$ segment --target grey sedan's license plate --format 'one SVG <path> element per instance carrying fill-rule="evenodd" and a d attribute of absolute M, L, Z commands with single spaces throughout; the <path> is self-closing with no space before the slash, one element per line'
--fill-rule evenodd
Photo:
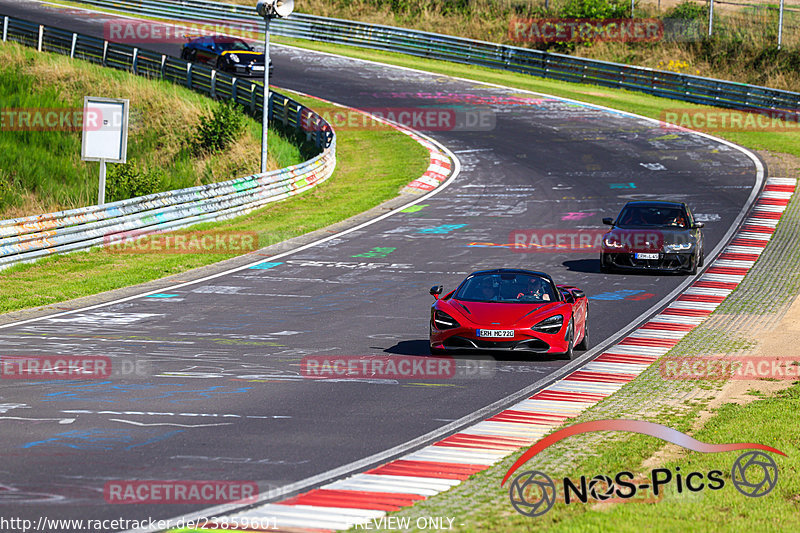
<path fill-rule="evenodd" d="M 477 329 L 476 333 L 478 337 L 493 337 L 498 338 L 514 337 L 514 330 L 499 330 L 481 329 Z"/>
<path fill-rule="evenodd" d="M 636 259 L 647 260 L 658 260 L 659 258 L 659 254 L 657 253 L 636 253 L 635 256 Z"/>

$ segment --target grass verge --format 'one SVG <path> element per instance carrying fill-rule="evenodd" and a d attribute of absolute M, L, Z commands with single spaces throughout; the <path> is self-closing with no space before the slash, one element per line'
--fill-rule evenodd
<path fill-rule="evenodd" d="M 194 136 L 201 118 L 209 115 L 216 104 L 211 99 L 170 82 L 150 79 L 55 54 L 42 53 L 15 43 L 1 43 L 0 48 L 0 100 L 4 109 L 0 138 L 0 218 L 11 218 L 91 205 L 97 200 L 98 164 L 80 161 L 81 134 L 80 119 L 72 118 L 83 110 L 83 95 L 105 95 L 129 99 L 131 108 L 128 159 L 149 176 L 147 187 L 141 194 L 182 188 L 239 177 L 259 168 L 261 123 L 246 115 L 243 128 L 228 147 L 220 152 L 195 152 Z M 271 127 L 270 168 L 280 168 L 302 162 L 310 155 L 293 140 Z M 22 126 L 14 114 L 14 110 L 40 116 L 50 112 L 71 119 L 67 122 L 57 121 L 53 127 L 46 124 Z M 107 194 L 111 194 L 114 166 L 110 164 Z"/>
<path fill-rule="evenodd" d="M 428 166 L 428 151 L 412 139 L 388 126 L 368 130 L 342 131 L 337 134 L 337 167 L 332 178 L 301 195 L 266 207 L 243 216 L 222 222 L 200 224 L 177 234 L 206 230 L 217 230 L 229 233 L 251 231 L 258 233 L 258 244 L 262 247 L 324 227 L 365 211 L 397 195 L 399 189 L 421 175 Z M 116 253 L 108 249 L 96 248 L 89 251 L 47 258 L 32 264 L 22 264 L 4 270 L 0 276 L 0 313 L 59 302 L 148 281 L 234 257 L 236 253 L 166 254 L 156 251 L 144 253 Z M 319 105 L 319 101 L 298 96 L 297 100 L 312 108 Z"/>

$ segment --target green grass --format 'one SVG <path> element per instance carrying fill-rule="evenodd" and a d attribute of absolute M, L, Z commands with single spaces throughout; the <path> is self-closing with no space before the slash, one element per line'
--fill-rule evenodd
<path fill-rule="evenodd" d="M 84 95 L 107 95 L 130 99 L 131 121 L 127 158 L 148 172 L 157 172 L 158 181 L 153 192 L 176 189 L 248 175 L 259 169 L 261 123 L 248 116 L 243 131 L 229 149 L 215 154 L 194 155 L 192 148 L 195 129 L 200 117 L 209 114 L 215 104 L 211 99 L 170 82 L 148 79 L 55 54 L 42 53 L 14 43 L 0 43 L 0 101 L 4 109 L 82 111 Z M 7 116 L 0 140 L 0 219 L 91 205 L 97 201 L 98 164 L 80 161 L 81 135 L 79 131 L 16 131 Z M 271 128 L 270 147 L 271 168 L 280 168 L 301 162 L 311 156 L 308 150 L 280 131 Z"/>
<path fill-rule="evenodd" d="M 700 431 L 691 431 L 692 423 L 704 403 L 696 402 L 672 413 L 666 410 L 657 416 L 643 417 L 682 431 L 703 442 L 722 443 L 750 442 L 767 444 L 784 452 L 786 457 L 770 454 L 778 464 L 779 480 L 775 490 L 760 498 L 749 498 L 739 493 L 731 484 L 731 467 L 742 451 L 704 454 L 681 449 L 680 454 L 644 468 L 643 463 L 664 447 L 665 442 L 652 437 L 620 432 L 603 432 L 571 437 L 552 446 L 518 470 L 512 477 L 529 470 L 539 470 L 549 475 L 555 482 L 558 496 L 554 507 L 543 516 L 532 518 L 517 513 L 510 504 L 507 484 L 501 488 L 500 481 L 520 452 L 446 493 L 395 513 L 396 517 L 410 517 L 413 524 L 418 517 L 433 516 L 453 517 L 459 532 L 535 532 L 542 531 L 575 532 L 656 530 L 675 533 L 685 531 L 690 523 L 692 531 L 790 531 L 800 529 L 800 516 L 797 511 L 800 480 L 797 474 L 800 469 L 800 433 L 795 414 L 800 404 L 800 382 L 795 382 L 791 387 L 771 397 L 753 393 L 757 400 L 746 405 L 724 404 Z M 597 475 L 615 476 L 619 472 L 632 472 L 636 479 L 648 479 L 653 468 L 670 469 L 674 479 L 658 497 L 646 490 L 627 502 L 600 505 L 591 497 L 587 503 L 573 502 L 568 505 L 564 502 L 561 481 L 565 476 L 577 483 L 582 475 L 588 480 Z M 721 490 L 677 491 L 675 473 L 701 472 L 705 475 L 712 470 L 721 470 L 725 485 Z M 569 425 L 599 418 L 598 414 L 590 411 L 571 421 Z M 579 449 L 581 457 L 575 462 L 568 458 Z"/>
<path fill-rule="evenodd" d="M 424 173 L 428 163 L 428 151 L 409 137 L 389 127 L 364 131 L 342 131 L 337 134 L 337 166 L 332 178 L 303 194 L 228 221 L 200 224 L 179 233 L 209 230 L 230 232 L 253 231 L 258 233 L 259 246 L 265 246 L 321 228 L 355 215 L 397 195 L 399 189 Z M 48 258 L 32 264 L 18 265 L 2 271 L 0 275 L 0 313 L 53 303 L 153 280 L 232 257 L 237 254 L 167 254 L 156 252 L 129 254 L 115 253 L 108 249 L 97 249 Z M 298 97 L 299 101 L 312 108 L 320 103 L 316 100 Z"/>
<path fill-rule="evenodd" d="M 720 491 L 705 490 L 695 493 L 685 490 L 679 494 L 676 485 L 670 485 L 661 499 L 653 503 L 621 503 L 606 509 L 592 509 L 590 505 L 569 505 L 560 504 L 539 520 L 518 516 L 512 521 L 503 521 L 498 531 L 538 531 L 546 528 L 552 531 L 640 531 L 645 524 L 658 524 L 658 531 L 685 531 L 689 522 L 695 531 L 789 531 L 800 529 L 800 516 L 797 512 L 797 496 L 800 492 L 800 479 L 797 475 L 800 464 L 798 441 L 800 433 L 794 414 L 800 405 L 800 383 L 774 397 L 762 399 L 747 405 L 725 404 L 701 430 L 692 435 L 700 441 L 718 443 L 747 442 L 766 443 L 786 453 L 786 457 L 771 454 L 779 466 L 779 483 L 773 492 L 759 499 L 746 497 L 738 492 L 731 484 L 731 466 L 741 452 L 710 454 L 691 452 L 679 459 L 666 462 L 658 467 L 684 473 L 722 470 L 726 484 Z M 620 471 L 635 470 L 640 463 L 662 446 L 663 442 L 653 438 L 634 435 L 617 442 L 567 475 L 574 479 L 581 475 L 614 474 Z"/>

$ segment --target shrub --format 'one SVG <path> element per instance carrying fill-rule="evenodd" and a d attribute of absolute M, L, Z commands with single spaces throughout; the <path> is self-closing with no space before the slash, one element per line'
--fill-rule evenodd
<path fill-rule="evenodd" d="M 107 201 L 116 201 L 160 192 L 163 170 L 159 169 L 149 171 L 141 170 L 135 162 L 131 161 L 124 164 L 109 164 L 107 168 L 106 185 L 106 195 Z"/>
<path fill-rule="evenodd" d="M 561 10 L 560 15 L 565 18 L 588 19 L 600 20 L 626 18 L 630 16 L 630 3 L 619 0 L 569 0 Z"/>
<path fill-rule="evenodd" d="M 245 117 L 240 106 L 230 101 L 224 101 L 217 104 L 210 115 L 202 116 L 194 138 L 194 148 L 196 153 L 215 153 L 228 147 L 244 130 L 245 122 Z"/>
<path fill-rule="evenodd" d="M 708 6 L 704 4 L 699 4 L 689 0 L 684 0 L 670 10 L 665 14 L 664 18 L 678 19 L 683 20 L 708 19 Z"/>

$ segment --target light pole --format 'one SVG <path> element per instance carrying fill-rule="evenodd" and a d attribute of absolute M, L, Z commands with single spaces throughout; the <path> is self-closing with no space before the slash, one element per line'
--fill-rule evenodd
<path fill-rule="evenodd" d="M 713 28 L 713 23 L 714 5 L 713 0 L 709 0 L 709 11 L 708 30 L 708 34 L 709 38 L 712 34 Z"/>
<path fill-rule="evenodd" d="M 782 30 L 784 10 L 784 0 L 781 0 L 780 3 L 779 21 L 778 38 L 778 42 L 777 47 L 779 51 L 781 49 L 782 41 Z"/>
<path fill-rule="evenodd" d="M 265 48 L 263 101 L 262 124 L 261 173 L 265 173 L 267 169 L 267 149 L 269 86 L 269 67 L 270 63 L 269 50 L 269 26 L 271 19 L 288 17 L 293 11 L 294 0 L 259 0 L 256 7 L 257 13 L 265 19 Z"/>

